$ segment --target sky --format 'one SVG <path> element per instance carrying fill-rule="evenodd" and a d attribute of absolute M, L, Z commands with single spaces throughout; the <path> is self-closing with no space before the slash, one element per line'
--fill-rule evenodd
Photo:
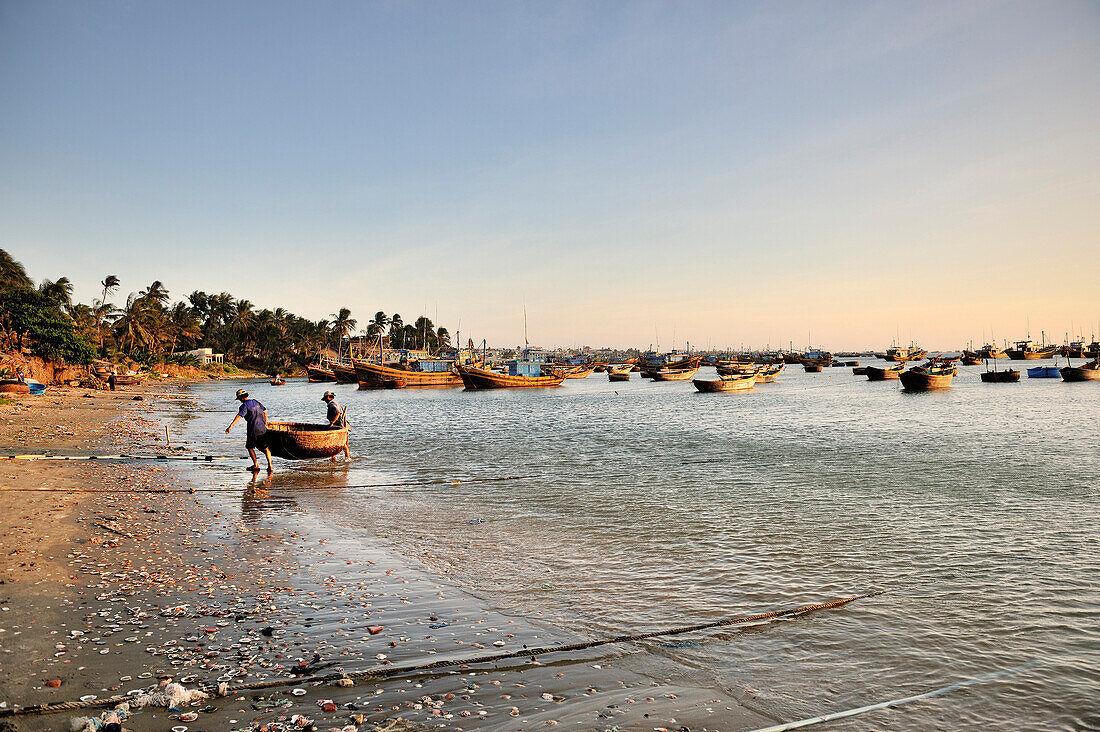
<path fill-rule="evenodd" d="M 69 276 L 81 301 L 97 298 L 101 278 L 116 273 L 123 282 L 117 301 L 159 279 L 177 299 L 198 288 L 319 319 L 348 306 L 364 325 L 377 309 L 411 320 L 422 313 L 466 338 L 501 346 L 522 343 L 525 308 L 530 342 L 546 346 L 774 347 L 883 348 L 896 339 L 940 349 L 1031 335 L 1061 342 L 1068 331 L 1100 332 L 1100 2 L 918 2 L 209 2 L 0 0 L 0 244 L 36 278 Z"/>

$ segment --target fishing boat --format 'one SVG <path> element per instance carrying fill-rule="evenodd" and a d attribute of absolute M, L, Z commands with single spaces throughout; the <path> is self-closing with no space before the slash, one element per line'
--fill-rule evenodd
<path fill-rule="evenodd" d="M 779 375 L 785 367 L 782 362 L 766 366 L 756 372 L 756 384 L 767 383 L 773 383 L 777 381 Z"/>
<path fill-rule="evenodd" d="M 631 372 L 633 367 L 633 363 L 625 363 L 621 364 L 607 364 L 606 371 L 608 375 L 609 381 L 629 381 Z"/>
<path fill-rule="evenodd" d="M 1006 369 L 1004 370 L 988 370 L 980 374 L 981 381 L 988 383 L 1012 383 L 1020 381 L 1020 371 L 1012 369 Z"/>
<path fill-rule="evenodd" d="M 729 362 L 715 366 L 717 373 L 721 376 L 729 376 L 750 374 L 757 373 L 763 369 L 763 365 L 750 362 Z"/>
<path fill-rule="evenodd" d="M 1059 367 L 1055 365 L 1053 366 L 1045 366 L 1031 367 L 1027 369 L 1028 378 L 1059 378 L 1061 374 Z"/>
<path fill-rule="evenodd" d="M 1061 355 L 1062 355 L 1068 358 L 1085 358 L 1086 356 L 1087 348 L 1082 339 L 1065 344 L 1061 349 Z"/>
<path fill-rule="evenodd" d="M 977 351 L 978 356 L 983 360 L 990 359 L 1007 359 L 1008 355 L 1006 351 L 992 344 L 985 344 L 982 348 Z"/>
<path fill-rule="evenodd" d="M 803 366 L 805 371 L 809 373 L 819 373 L 823 371 L 824 365 L 820 363 L 807 361 L 803 361 Z"/>
<path fill-rule="evenodd" d="M 980 365 L 983 360 L 979 352 L 966 349 L 962 352 L 961 361 L 963 365 L 968 366 Z"/>
<path fill-rule="evenodd" d="M 651 378 L 655 381 L 682 381 L 691 380 L 699 370 L 701 359 L 689 359 L 693 362 L 684 368 L 668 369 L 663 369 L 653 373 Z"/>
<path fill-rule="evenodd" d="M 315 365 L 307 365 L 306 369 L 309 383 L 331 382 L 335 382 L 336 378 L 334 372 L 330 369 L 324 366 L 319 364 Z"/>
<path fill-rule="evenodd" d="M 456 369 L 454 362 L 443 359 L 420 359 L 409 364 L 404 368 L 352 360 L 360 389 L 385 388 L 453 387 L 461 386 L 463 381 Z"/>
<path fill-rule="evenodd" d="M 335 429 L 326 424 L 311 424 L 292 422 L 267 422 L 268 445 L 272 455 L 291 460 L 326 458 L 342 453 L 348 441 L 349 431 L 347 427 Z"/>
<path fill-rule="evenodd" d="M 583 379 L 588 377 L 594 370 L 596 366 L 583 364 L 564 369 L 563 369 L 566 379 Z M 551 369 L 547 369 L 548 373 Z"/>
<path fill-rule="evenodd" d="M 911 391 L 919 391 L 945 388 L 949 388 L 957 369 L 949 364 L 941 364 L 931 360 L 928 364 L 914 367 L 901 373 L 899 377 L 905 389 Z"/>
<path fill-rule="evenodd" d="M 23 381 L 28 385 L 30 395 L 42 395 L 46 390 L 46 385 L 33 379 L 28 378 Z"/>
<path fill-rule="evenodd" d="M 675 351 L 669 354 L 647 354 L 639 366 L 643 378 L 654 378 L 655 374 L 661 371 L 679 371 L 691 368 L 698 369 L 702 361 L 702 357 L 691 357 Z"/>
<path fill-rule="evenodd" d="M 897 365 L 884 368 L 871 366 L 866 367 L 865 374 L 869 381 L 874 381 L 895 380 L 900 378 L 900 375 L 904 368 L 904 364 Z"/>
<path fill-rule="evenodd" d="M 1060 372 L 1064 381 L 1069 382 L 1094 381 L 1100 381 L 1100 357 L 1079 367 L 1068 365 L 1062 368 Z"/>
<path fill-rule="evenodd" d="M 30 394 L 30 388 L 28 384 L 20 381 L 17 379 L 4 379 L 0 381 L 0 393 L 19 394 Z"/>
<path fill-rule="evenodd" d="M 145 380 L 140 374 L 115 374 L 115 383 L 119 386 L 125 386 L 140 385 Z"/>
<path fill-rule="evenodd" d="M 1006 351 L 1008 358 L 1015 360 L 1036 360 L 1053 357 L 1059 346 L 1038 346 L 1029 339 L 1024 340 L 1015 342 L 1015 347 Z"/>
<path fill-rule="evenodd" d="M 286 384 L 285 379 L 277 376 L 277 377 L 270 379 L 269 382 L 271 386 L 282 386 Z"/>
<path fill-rule="evenodd" d="M 869 367 L 852 367 L 852 371 L 854 375 L 866 375 L 867 371 Z"/>
<path fill-rule="evenodd" d="M 353 365 L 341 364 L 343 363 L 330 362 L 329 366 L 337 383 L 358 384 L 358 378 L 357 373 Z"/>
<path fill-rule="evenodd" d="M 909 347 L 905 347 L 891 346 L 881 357 L 887 361 L 901 363 L 920 360 L 927 356 L 927 351 L 911 344 Z"/>
<path fill-rule="evenodd" d="M 754 373 L 738 374 L 722 377 L 717 380 L 708 380 L 694 379 L 693 383 L 699 392 L 709 393 L 739 391 L 751 389 L 757 381 L 757 375 Z"/>
<path fill-rule="evenodd" d="M 553 369 L 548 375 L 543 375 L 542 369 L 546 365 L 544 356 L 532 349 L 526 349 L 521 358 L 507 362 L 507 373 L 499 373 L 472 366 L 462 365 L 456 366 L 457 372 L 466 388 L 471 390 L 509 388 L 531 388 L 560 386 L 565 380 L 566 376 L 561 370 Z"/>

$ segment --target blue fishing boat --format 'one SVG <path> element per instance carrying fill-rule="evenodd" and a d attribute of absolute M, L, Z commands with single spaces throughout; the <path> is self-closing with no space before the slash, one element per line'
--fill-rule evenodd
<path fill-rule="evenodd" d="M 1060 378 L 1061 376 L 1059 367 L 1055 366 L 1040 366 L 1027 369 L 1028 378 Z"/>
<path fill-rule="evenodd" d="M 46 385 L 33 379 L 25 379 L 25 383 L 29 388 L 29 393 L 32 395 L 40 395 L 44 393 L 46 389 Z"/>

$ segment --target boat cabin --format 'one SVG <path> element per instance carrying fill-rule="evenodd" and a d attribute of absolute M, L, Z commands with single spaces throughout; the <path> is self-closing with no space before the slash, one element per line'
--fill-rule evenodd
<path fill-rule="evenodd" d="M 453 361 L 442 359 L 421 359 L 410 364 L 411 370 L 428 373 L 450 372 L 453 367 Z"/>

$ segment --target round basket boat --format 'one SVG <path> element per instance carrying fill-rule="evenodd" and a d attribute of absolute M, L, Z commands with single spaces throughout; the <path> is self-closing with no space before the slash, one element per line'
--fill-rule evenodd
<path fill-rule="evenodd" d="M 0 393 L 30 394 L 30 387 L 28 384 L 15 380 L 0 380 Z"/>
<path fill-rule="evenodd" d="M 333 429 L 324 424 L 312 424 L 289 422 L 267 422 L 268 445 L 272 455 L 291 460 L 325 458 L 332 457 L 342 452 L 348 440 L 349 431 L 347 428 Z"/>

